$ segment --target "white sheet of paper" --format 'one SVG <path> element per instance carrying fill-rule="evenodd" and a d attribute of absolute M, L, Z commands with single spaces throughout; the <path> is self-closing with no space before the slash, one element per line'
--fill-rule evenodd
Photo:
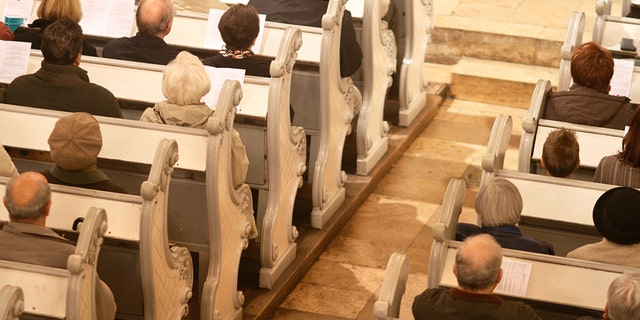
<path fill-rule="evenodd" d="M 496 293 L 521 296 L 526 296 L 532 268 L 532 263 L 518 261 L 507 259 L 503 259 L 502 263 L 503 275 L 502 279 L 495 290 Z"/>
<path fill-rule="evenodd" d="M 32 10 L 34 4 L 34 0 L 6 0 L 4 10 L 4 14 L 2 17 L 2 22 L 4 22 L 4 17 L 7 16 L 18 17 L 22 17 L 24 20 L 23 26 L 30 22 L 29 21 L 31 16 Z"/>
<path fill-rule="evenodd" d="M 19 76 L 26 74 L 28 68 L 31 45 L 29 42 L 0 41 L 0 82 L 5 83 L 9 83 Z"/>
<path fill-rule="evenodd" d="M 215 110 L 222 87 L 225 80 L 235 80 L 239 81 L 242 88 L 244 81 L 245 73 L 245 69 L 223 68 L 218 68 L 207 66 L 205 66 L 206 73 L 209 77 L 211 84 L 211 88 L 209 92 L 203 97 L 203 102 L 212 109 Z M 242 110 L 237 110 L 238 113 Z"/>
<path fill-rule="evenodd" d="M 611 89 L 609 93 L 610 95 L 619 96 L 623 96 L 627 97 L 629 96 L 634 67 L 634 60 L 630 59 L 614 59 L 614 72 L 613 76 L 611 80 Z"/>
<path fill-rule="evenodd" d="M 108 1 L 100 0 L 82 0 L 81 4 L 83 12 L 83 19 L 79 22 L 83 29 L 83 33 L 87 34 L 114 37 L 127 37 L 131 35 L 133 27 L 135 14 L 135 9 L 134 2 L 129 0 L 112 0 Z"/>
<path fill-rule="evenodd" d="M 205 37 L 204 47 L 219 50 L 223 48 L 224 42 L 219 31 L 218 26 L 220 19 L 225 10 L 215 9 L 210 9 Z M 259 26 L 260 24 L 259 32 L 254 45 L 252 49 L 255 53 L 259 53 L 261 46 L 265 27 L 266 15 L 262 14 L 259 14 Z"/>

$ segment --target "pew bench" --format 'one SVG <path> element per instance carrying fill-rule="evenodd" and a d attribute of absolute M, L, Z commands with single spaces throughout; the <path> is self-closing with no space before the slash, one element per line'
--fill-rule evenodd
<path fill-rule="evenodd" d="M 523 262 L 533 264 L 526 293 L 522 295 L 501 291 L 496 292 L 508 299 L 518 300 L 532 305 L 541 316 L 550 314 L 557 318 L 575 319 L 579 315 L 601 316 L 606 302 L 606 292 L 611 281 L 626 271 L 639 271 L 633 268 L 612 265 L 516 250 L 503 249 L 504 260 Z M 444 197 L 440 219 L 433 227 L 434 240 L 431 248 L 428 279 L 428 288 L 444 287 L 449 288 L 457 287 L 457 281 L 453 272 L 456 251 L 461 242 L 455 240 L 457 225 L 463 202 L 466 187 L 463 180 L 451 179 Z M 507 281 L 510 271 L 506 270 L 502 281 Z"/>
<path fill-rule="evenodd" d="M 407 255 L 395 252 L 391 256 L 386 267 L 383 281 L 378 299 L 374 304 L 373 309 L 373 313 L 376 320 L 384 320 L 399 319 L 401 300 L 406 288 L 406 284 L 409 273 L 409 259 Z"/>
<path fill-rule="evenodd" d="M 103 236 L 107 228 L 107 215 L 104 209 L 90 207 L 84 216 L 75 253 L 68 257 L 67 269 L 56 268 L 4 260 L 0 260 L 0 285 L 4 286 L 0 294 L 3 304 L 7 303 L 6 308 L 1 308 L 3 319 L 16 319 L 23 311 L 25 316 L 46 317 L 50 318 L 75 320 L 96 318 L 96 304 L 95 285 L 97 278 L 96 268 Z M 15 317 L 4 318 L 10 314 Z M 9 286 L 16 286 L 13 290 Z"/>
<path fill-rule="evenodd" d="M 176 127 L 121 119 L 96 117 L 100 123 L 103 139 L 103 147 L 98 159 L 115 162 L 117 171 L 108 172 L 117 183 L 119 178 L 132 180 L 134 185 L 140 185 L 139 177 L 148 165 L 154 162 L 154 147 L 165 138 L 174 139 L 181 148 L 173 151 L 180 156 L 174 155 L 175 170 L 174 179 L 162 178 L 167 183 L 171 183 L 171 193 L 163 193 L 163 209 L 168 211 L 168 223 L 164 228 L 163 244 L 167 244 L 169 239 L 175 240 L 177 244 L 199 254 L 199 292 L 202 296 L 201 311 L 202 318 L 208 318 L 217 313 L 224 319 L 238 319 L 242 314 L 243 293 L 237 290 L 237 277 L 241 252 L 247 247 L 252 217 L 251 193 L 247 184 L 233 190 L 229 162 L 233 114 L 242 94 L 239 83 L 227 81 L 223 87 L 215 115 L 209 119 L 208 130 Z M 6 105 L 0 105 L 2 115 L 0 128 L 9 130 L 4 133 L 0 132 L 4 144 L 12 147 L 33 150 L 48 151 L 47 138 L 58 118 L 68 114 L 64 112 Z M 25 132 L 17 136 L 15 132 Z M 169 175 L 173 172 L 166 168 Z"/>
<path fill-rule="evenodd" d="M 158 145 L 148 179 L 141 184 L 139 196 L 129 195 L 57 185 L 51 185 L 52 193 L 52 212 L 47 221 L 47 226 L 59 231 L 73 234 L 80 218 L 75 212 L 94 206 L 100 206 L 107 210 L 110 223 L 104 234 L 106 241 L 99 270 L 101 275 L 114 291 L 118 308 L 122 312 L 133 309 L 137 298 L 136 293 L 140 293 L 144 301 L 144 316 L 149 319 L 164 318 L 169 316 L 186 315 L 188 311 L 187 301 L 192 297 L 193 265 L 190 253 L 186 248 L 175 246 L 169 247 L 166 222 L 167 190 L 173 166 L 177 160 L 177 145 L 174 141 L 162 140 Z M 136 261 L 130 264 L 139 267 L 139 277 L 123 275 L 121 262 L 127 257 L 134 257 Z M 8 220 L 8 213 L 5 208 L 0 208 L 0 220 Z M 133 283 L 141 283 L 140 287 L 132 287 L 130 282 L 126 282 L 121 279 L 138 279 Z M 0 179 L 0 192 L 4 193 L 7 179 Z"/>
<path fill-rule="evenodd" d="M 552 131 L 563 127 L 572 130 L 576 131 L 577 139 L 580 146 L 580 168 L 572 174 L 572 178 L 589 181 L 593 181 L 593 175 L 601 159 L 607 156 L 615 154 L 621 149 L 624 131 L 620 130 L 542 119 L 551 85 L 548 80 L 539 80 L 534 90 L 528 114 L 523 118 L 522 125 L 523 129 L 519 147 L 518 164 L 518 171 L 529 173 L 539 173 L 546 174 L 539 168 L 544 143 L 548 135 Z"/>
<path fill-rule="evenodd" d="M 559 178 L 525 172 L 504 170 L 504 157 L 507 149 L 512 128 L 511 116 L 498 115 L 494 123 L 487 150 L 483 157 L 481 186 L 487 184 L 489 180 L 495 177 L 502 177 L 507 179 L 517 186 L 523 200 L 523 210 L 521 216 L 520 226 L 524 233 L 530 236 L 551 242 L 555 247 L 557 255 L 564 255 L 568 252 L 582 245 L 599 241 L 603 239 L 595 229 L 592 218 L 593 207 L 598 198 L 606 191 L 617 186 L 580 180 Z"/>
<path fill-rule="evenodd" d="M 292 224 L 293 206 L 297 190 L 302 184 L 302 175 L 305 170 L 306 146 L 304 129 L 291 125 L 289 113 L 289 97 L 292 67 L 296 62 L 296 53 L 301 44 L 301 32 L 294 28 L 287 28 L 282 38 L 276 59 L 272 63 L 272 78 L 246 76 L 238 113 L 244 120 L 234 124 L 245 145 L 250 164 L 245 182 L 258 191 L 258 224 L 265 239 L 261 243 L 261 268 L 260 286 L 270 288 L 295 257 L 297 230 Z M 163 66 L 143 63 L 92 57 L 83 57 L 81 67 L 88 71 L 91 81 L 104 86 L 127 104 L 140 104 L 144 106 L 151 106 L 156 102 L 165 100 L 161 90 Z M 32 72 L 38 69 L 42 58 L 39 52 L 32 51 L 30 66 Z M 187 166 L 188 170 L 204 171 L 203 160 L 198 167 Z M 138 119 L 140 114 L 135 112 L 132 118 Z M 115 78 L 128 81 L 114 81 Z"/>

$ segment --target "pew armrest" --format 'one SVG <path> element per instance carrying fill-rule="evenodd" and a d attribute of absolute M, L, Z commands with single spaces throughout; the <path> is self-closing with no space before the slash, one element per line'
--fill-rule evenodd
<path fill-rule="evenodd" d="M 383 283 L 382 283 L 380 295 L 373 308 L 373 313 L 376 319 L 380 320 L 395 319 L 399 318 L 401 300 L 406 288 L 406 283 L 409 271 L 409 260 L 407 256 L 394 251 L 389 260 L 385 272 Z"/>

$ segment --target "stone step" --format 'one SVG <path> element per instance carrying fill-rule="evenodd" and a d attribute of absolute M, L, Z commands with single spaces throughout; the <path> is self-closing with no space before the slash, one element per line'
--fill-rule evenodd
<path fill-rule="evenodd" d="M 509 106 L 524 108 L 528 108 L 531 96 L 536 84 L 539 79 L 550 80 L 554 89 L 557 85 L 558 79 L 558 68 L 538 66 L 467 57 L 463 57 L 457 64 L 450 68 L 450 94 L 457 99 Z M 432 70 L 434 79 L 442 79 L 447 69 L 437 65 L 426 65 L 427 77 Z"/>

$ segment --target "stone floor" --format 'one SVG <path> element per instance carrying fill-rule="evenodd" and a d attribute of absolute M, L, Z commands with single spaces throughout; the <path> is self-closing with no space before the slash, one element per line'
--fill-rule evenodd
<path fill-rule="evenodd" d="M 280 306 L 273 319 L 373 319 L 372 308 L 381 284 L 388 257 L 395 251 L 407 254 L 410 260 L 410 273 L 400 315 L 400 319 L 412 319 L 411 304 L 414 297 L 426 288 L 428 268 L 428 256 L 432 240 L 431 228 L 439 217 L 441 203 L 446 186 L 451 178 L 464 178 L 467 183 L 467 195 L 462 217 L 464 221 L 475 221 L 473 202 L 479 180 L 480 162 L 487 143 L 495 114 L 510 114 L 514 120 L 512 140 L 505 167 L 509 169 L 517 169 L 517 150 L 520 136 L 521 120 L 526 113 L 525 109 L 514 107 L 493 105 L 461 100 L 450 99 L 445 102 L 429 125 L 412 144 L 355 214 L 302 280 Z M 573 10 L 584 11 L 587 15 L 586 30 L 590 31 L 593 24 L 595 0 L 434 0 L 435 26 L 453 26 L 488 32 L 511 33 L 561 41 L 564 37 L 568 18 Z M 447 68 L 428 68 L 430 80 L 448 82 Z M 619 13 L 621 0 L 614 1 L 613 13 Z"/>

